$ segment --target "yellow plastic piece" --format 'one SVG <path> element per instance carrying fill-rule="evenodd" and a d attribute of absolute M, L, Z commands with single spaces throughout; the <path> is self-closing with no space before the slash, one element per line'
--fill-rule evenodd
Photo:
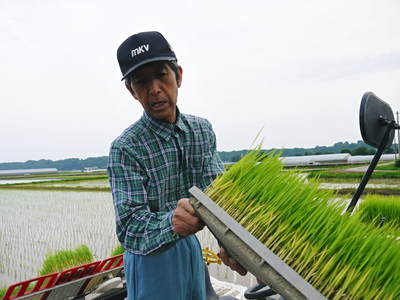
<path fill-rule="evenodd" d="M 217 254 L 213 252 L 208 248 L 204 248 L 203 250 L 202 248 L 202 253 L 204 262 L 208 265 L 211 263 L 214 263 L 221 264 L 221 262 L 222 262 L 220 258 Z"/>

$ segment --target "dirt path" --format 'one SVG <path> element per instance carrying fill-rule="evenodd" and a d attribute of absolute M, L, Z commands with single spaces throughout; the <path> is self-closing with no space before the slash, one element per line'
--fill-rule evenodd
<path fill-rule="evenodd" d="M 343 169 L 338 170 L 338 172 L 359 172 L 365 173 L 367 170 L 369 166 L 358 166 L 360 167 L 356 167 Z M 375 168 L 374 172 L 380 172 L 384 171 L 385 172 L 389 172 L 393 171 L 394 172 L 398 172 L 395 170 L 376 170 Z M 379 164 L 379 166 L 382 166 L 391 164 L 393 162 L 389 162 L 385 163 Z"/>

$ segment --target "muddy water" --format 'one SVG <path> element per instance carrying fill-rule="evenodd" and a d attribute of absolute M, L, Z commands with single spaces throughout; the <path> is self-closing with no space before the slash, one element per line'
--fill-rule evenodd
<path fill-rule="evenodd" d="M 94 254 L 96 260 L 109 257 L 113 248 L 118 244 L 115 233 L 115 221 L 111 193 L 103 192 L 80 192 L 46 191 L 0 190 L 0 288 L 4 287 L 13 283 L 36 277 L 47 252 L 65 249 L 73 249 L 82 244 L 87 244 Z M 224 266 L 213 264 L 209 266 L 210 275 L 216 279 L 247 286 L 255 283 L 255 278 L 249 275 L 243 277 Z M 216 241 L 208 230 L 204 230 L 197 235 L 203 247 L 207 247 L 217 252 L 219 248 Z"/>
<path fill-rule="evenodd" d="M 39 182 L 56 181 L 60 179 L 0 179 L 0 185 L 3 184 L 9 184 L 26 183 Z"/>
<path fill-rule="evenodd" d="M 320 188 L 327 189 L 341 189 L 354 188 L 354 189 L 358 188 L 359 184 L 360 183 L 337 183 L 330 182 L 326 183 L 321 183 L 319 184 Z M 400 184 L 376 184 L 370 183 L 365 186 L 368 188 L 400 188 Z"/>
<path fill-rule="evenodd" d="M 82 244 L 86 244 L 92 251 L 96 259 L 102 259 L 110 256 L 113 248 L 118 244 L 115 233 L 114 210 L 110 193 L 94 192 L 29 191 L 16 190 L 0 190 L 0 287 L 31 278 L 36 277 L 45 257 L 46 253 L 65 249 L 69 250 L 74 249 Z"/>

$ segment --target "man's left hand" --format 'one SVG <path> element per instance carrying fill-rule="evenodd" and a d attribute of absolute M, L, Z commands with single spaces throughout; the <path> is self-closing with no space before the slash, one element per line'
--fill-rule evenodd
<path fill-rule="evenodd" d="M 204 228 L 204 223 L 195 215 L 195 211 L 189 202 L 189 198 L 183 198 L 178 201 L 177 207 L 174 212 L 172 217 L 172 221 L 173 231 L 183 237 L 193 234 L 199 231 Z"/>

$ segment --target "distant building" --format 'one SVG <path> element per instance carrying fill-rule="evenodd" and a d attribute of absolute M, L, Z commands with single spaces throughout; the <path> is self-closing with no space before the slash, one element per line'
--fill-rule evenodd
<path fill-rule="evenodd" d="M 348 163 L 370 163 L 372 160 L 374 156 L 375 155 L 362 155 L 358 156 L 351 156 L 348 161 Z M 396 157 L 395 158 L 395 154 L 383 154 L 380 158 L 379 162 L 380 161 L 394 161 Z"/>
<path fill-rule="evenodd" d="M 342 153 L 340 154 L 329 154 L 315 155 L 301 156 L 281 157 L 281 161 L 282 161 L 284 165 L 291 166 L 299 166 L 312 165 L 333 164 L 348 163 L 348 161 L 351 156 L 350 154 L 346 153 Z"/>
<path fill-rule="evenodd" d="M 45 174 L 49 174 L 58 172 L 58 169 L 54 168 L 41 168 L 39 169 L 27 169 L 7 170 L 0 170 L 0 176 L 5 176 L 24 175 L 28 175 Z"/>

